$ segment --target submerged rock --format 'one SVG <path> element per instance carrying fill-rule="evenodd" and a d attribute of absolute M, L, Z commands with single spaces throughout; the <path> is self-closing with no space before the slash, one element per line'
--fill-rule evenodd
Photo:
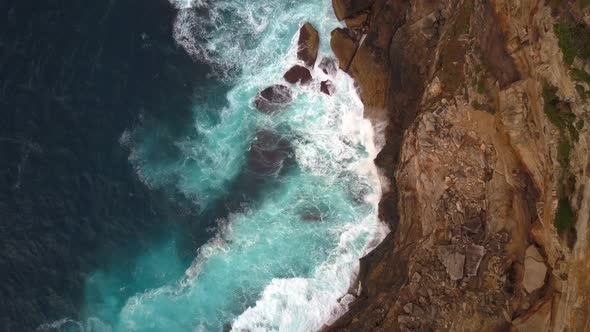
<path fill-rule="evenodd" d="M 298 43 L 298 48 L 297 57 L 304 62 L 306 66 L 313 67 L 316 61 L 318 53 L 319 43 L 319 35 L 316 29 L 307 21 L 300 29 Z"/>
<path fill-rule="evenodd" d="M 268 113 L 273 113 L 277 111 L 280 107 L 293 101 L 292 90 L 288 87 L 284 85 L 277 84 L 266 88 L 260 92 L 258 94 L 255 98 L 254 102 L 257 109 L 263 112 Z"/>
<path fill-rule="evenodd" d="M 290 83 L 294 84 L 298 83 L 305 84 L 309 83 L 312 79 L 310 71 L 306 68 L 299 65 L 295 65 L 289 69 L 283 76 L 286 81 Z"/>
<path fill-rule="evenodd" d="M 323 81 L 322 80 L 320 87 L 320 91 L 328 95 L 332 95 L 335 91 L 335 88 L 332 82 L 333 81 L 327 80 Z"/>
<path fill-rule="evenodd" d="M 326 74 L 331 76 L 335 76 L 337 72 L 338 68 L 338 62 L 336 58 L 330 56 L 328 57 L 323 57 L 321 61 L 320 60 L 319 68 Z"/>
<path fill-rule="evenodd" d="M 258 132 L 250 146 L 247 166 L 250 173 L 258 175 L 267 176 L 277 175 L 288 162 L 292 154 L 291 145 L 287 139 L 276 132 L 271 130 L 262 130 Z"/>

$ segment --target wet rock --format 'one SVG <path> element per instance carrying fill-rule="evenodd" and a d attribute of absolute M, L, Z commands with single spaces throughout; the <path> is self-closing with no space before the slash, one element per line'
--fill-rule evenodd
<path fill-rule="evenodd" d="M 335 91 L 335 88 L 333 84 L 330 80 L 326 80 L 321 82 L 320 91 L 328 95 L 332 95 Z"/>
<path fill-rule="evenodd" d="M 365 26 L 368 18 L 368 14 L 366 13 L 362 13 L 345 20 L 346 25 L 348 28 L 357 29 L 363 29 Z"/>
<path fill-rule="evenodd" d="M 343 20 L 350 17 L 354 16 L 362 11 L 367 9 L 371 7 L 375 0 L 333 0 L 332 3 L 335 14 L 338 20 Z"/>
<path fill-rule="evenodd" d="M 299 83 L 304 84 L 308 84 L 312 79 L 311 73 L 308 69 L 304 67 L 299 65 L 295 65 L 288 70 L 283 76 L 286 81 L 293 84 Z"/>
<path fill-rule="evenodd" d="M 465 255 L 457 252 L 453 246 L 438 246 L 436 251 L 438 257 L 441 262 L 445 267 L 448 273 L 452 280 L 458 280 L 463 278 L 463 274 L 465 261 Z"/>
<path fill-rule="evenodd" d="M 297 57 L 304 62 L 306 66 L 313 67 L 316 61 L 318 53 L 319 43 L 319 35 L 316 29 L 307 21 L 300 29 L 298 43 L 298 48 Z"/>
<path fill-rule="evenodd" d="M 347 29 L 337 28 L 331 32 L 331 47 L 334 53 L 339 60 L 340 69 L 347 71 L 353 58 L 357 48 L 357 44 L 354 38 L 351 33 Z"/>
<path fill-rule="evenodd" d="M 289 141 L 278 133 L 271 130 L 261 130 L 256 135 L 250 147 L 248 159 L 248 169 L 251 174 L 261 175 L 266 176 L 278 174 L 283 168 L 291 157 L 292 151 Z"/>
<path fill-rule="evenodd" d="M 543 258 L 535 246 L 533 244 L 527 248 L 525 254 L 524 275 L 522 283 L 523 286 L 528 293 L 531 293 L 540 288 L 544 285 L 547 268 Z"/>
<path fill-rule="evenodd" d="M 477 275 L 478 268 L 485 253 L 485 250 L 483 246 L 475 245 L 468 245 L 465 249 L 465 273 L 469 276 L 473 276 Z"/>
<path fill-rule="evenodd" d="M 336 58 L 329 56 L 331 57 L 323 57 L 321 61 L 320 62 L 319 67 L 324 73 L 328 75 L 335 76 L 337 72 L 338 68 L 337 60 Z"/>
<path fill-rule="evenodd" d="M 290 88 L 286 86 L 282 85 L 273 85 L 273 86 L 266 88 L 257 94 L 254 102 L 257 109 L 263 112 L 268 113 L 273 113 L 277 111 L 280 107 L 292 102 L 292 92 Z"/>

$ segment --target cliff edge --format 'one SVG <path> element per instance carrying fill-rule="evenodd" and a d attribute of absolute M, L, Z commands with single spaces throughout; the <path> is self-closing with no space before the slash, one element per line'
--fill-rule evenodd
<path fill-rule="evenodd" d="M 348 27 L 333 30 L 330 43 L 342 69 L 356 79 L 367 116 L 378 126 L 386 122 L 384 147 L 376 160 L 387 183 L 379 209 L 380 217 L 392 231 L 379 247 L 361 260 L 360 289 L 348 312 L 325 331 L 489 331 L 590 331 L 590 255 L 588 225 L 590 221 L 590 164 L 588 123 L 590 114 L 590 1 L 484 0 L 333 0 L 334 13 Z"/>

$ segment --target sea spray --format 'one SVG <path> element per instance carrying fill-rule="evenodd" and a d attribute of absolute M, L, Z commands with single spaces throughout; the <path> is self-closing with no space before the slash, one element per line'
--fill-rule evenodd
<path fill-rule="evenodd" d="M 347 292 L 358 272 L 359 258 L 384 237 L 388 229 L 377 219 L 377 205 L 381 194 L 378 172 L 372 161 L 377 153 L 373 129 L 369 121 L 363 118 L 363 107 L 351 79 L 340 71 L 333 78 L 315 67 L 312 72 L 315 81 L 307 86 L 294 86 L 294 101 L 272 117 L 257 111 L 252 102 L 257 92 L 272 84 L 281 83 L 283 73 L 296 62 L 297 30 L 308 20 L 319 30 L 321 42 L 319 58 L 330 55 L 328 34 L 339 24 L 333 16 L 330 1 L 304 1 L 220 0 L 216 1 L 176 1 L 179 11 L 174 30 L 176 40 L 192 56 L 211 64 L 218 75 L 230 88 L 224 99 L 195 104 L 193 133 L 175 142 L 177 153 L 161 154 L 158 142 L 165 133 L 156 123 L 140 123 L 137 128 L 127 131 L 122 139 L 131 149 L 130 160 L 142 180 L 150 187 L 172 188 L 191 198 L 202 213 L 196 222 L 203 226 L 218 225 L 214 237 L 197 250 L 196 257 L 180 278 L 161 280 L 158 286 L 150 287 L 129 296 L 122 294 L 119 285 L 139 289 L 146 270 L 134 274 L 134 278 L 116 283 L 96 283 L 96 274 L 110 281 L 108 272 L 97 271 L 88 281 L 88 292 L 96 295 L 88 299 L 84 314 L 94 322 L 105 324 L 98 330 L 134 331 L 218 331 L 231 326 L 233 330 L 270 331 L 300 331 L 317 330 L 347 310 L 347 301 L 339 301 Z M 289 142 L 295 166 L 273 176 L 257 188 L 240 188 L 253 141 L 261 131 L 270 131 Z M 334 81 L 335 93 L 329 97 L 319 91 L 319 82 L 326 79 Z M 109 299 L 115 299 L 107 313 L 101 310 Z M 228 208 L 226 201 L 238 202 Z M 162 259 L 162 255 L 154 254 L 153 258 Z"/>

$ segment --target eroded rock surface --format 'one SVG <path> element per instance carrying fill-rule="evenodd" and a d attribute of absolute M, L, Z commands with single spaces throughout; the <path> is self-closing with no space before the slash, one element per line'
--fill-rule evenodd
<path fill-rule="evenodd" d="M 590 254 L 588 225 L 590 221 L 590 138 L 587 128 L 590 117 L 590 79 L 590 59 L 583 58 L 575 41 L 559 32 L 574 26 L 576 39 L 585 38 L 583 31 L 590 9 L 580 9 L 578 2 L 543 2 L 531 0 L 364 1 L 334 1 L 335 12 L 351 29 L 333 30 L 331 44 L 342 68 L 356 80 L 366 114 L 379 129 L 386 120 L 385 145 L 376 161 L 388 182 L 380 204 L 379 217 L 390 225 L 391 233 L 375 250 L 362 259 L 358 280 L 361 290 L 348 313 L 325 330 L 360 331 L 564 331 L 590 331 Z M 570 65 L 563 58 L 575 53 Z"/>

